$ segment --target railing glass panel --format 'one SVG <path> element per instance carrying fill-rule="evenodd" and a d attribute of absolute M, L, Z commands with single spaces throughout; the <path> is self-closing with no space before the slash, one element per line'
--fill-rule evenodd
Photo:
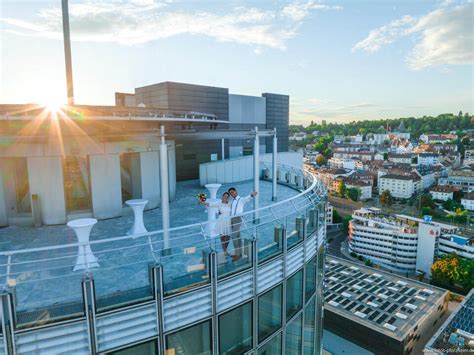
<path fill-rule="evenodd" d="M 264 217 L 266 218 L 260 217 L 260 224 L 256 228 L 256 234 L 258 241 L 258 259 L 260 263 L 274 256 L 281 254 L 283 249 L 283 238 L 285 234 L 285 218 L 278 218 L 269 210 L 270 213 Z"/>
<path fill-rule="evenodd" d="M 218 278 L 222 278 L 243 270 L 247 269 L 252 267 L 253 261 L 253 254 L 252 241 L 253 237 L 242 237 L 236 241 L 234 238 L 231 242 L 236 242 L 236 246 L 233 254 L 225 257 L 224 257 L 222 253 L 220 257 L 218 253 L 217 270 Z"/>

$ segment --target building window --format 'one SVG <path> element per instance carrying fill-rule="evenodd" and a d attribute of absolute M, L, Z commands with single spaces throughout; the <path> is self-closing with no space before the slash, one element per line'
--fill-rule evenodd
<path fill-rule="evenodd" d="M 287 325 L 286 330 L 286 335 L 285 350 L 287 354 L 301 354 L 302 346 L 301 342 L 302 340 L 302 315 L 300 314 L 294 321 Z"/>
<path fill-rule="evenodd" d="M 305 314 L 304 335 L 305 333 L 304 342 L 304 355 L 311 355 L 315 353 L 314 350 L 315 325 L 315 312 L 316 298 L 313 298 L 311 302 L 307 306 L 305 309 Z"/>
<path fill-rule="evenodd" d="M 14 171 L 14 175 L 16 191 L 16 195 L 17 211 L 18 214 L 27 213 L 31 213 L 31 205 L 28 173 L 27 162 L 27 158 L 13 158 Z"/>
<path fill-rule="evenodd" d="M 209 321 L 204 322 L 166 336 L 166 354 L 185 355 L 199 354 L 206 355 L 212 353 L 212 339 L 211 322 Z"/>
<path fill-rule="evenodd" d="M 281 341 L 281 333 L 273 338 L 264 345 L 258 350 L 258 355 L 270 355 L 281 354 L 282 350 Z"/>
<path fill-rule="evenodd" d="M 241 354 L 251 349 L 253 340 L 252 333 L 253 333 L 252 320 L 252 301 L 237 308 L 225 313 L 219 317 L 219 354 Z"/>
<path fill-rule="evenodd" d="M 261 342 L 281 327 L 282 319 L 282 286 L 280 285 L 260 296 L 258 302 L 258 340 Z"/>
<path fill-rule="evenodd" d="M 301 309 L 303 305 L 303 271 L 301 270 L 288 279 L 287 283 L 286 296 L 287 297 L 286 302 L 286 311 L 287 319 L 289 319 Z"/>
<path fill-rule="evenodd" d="M 316 260 L 317 256 L 315 255 L 306 265 L 306 282 L 305 299 L 308 300 L 314 293 L 316 289 Z"/>
<path fill-rule="evenodd" d="M 106 354 L 108 355 L 156 355 L 158 354 L 157 347 L 157 341 L 156 340 L 143 343 L 121 350 L 110 352 Z"/>
<path fill-rule="evenodd" d="M 64 180 L 66 204 L 66 208 L 68 212 L 72 212 L 91 211 L 90 181 L 90 170 L 89 161 L 87 156 L 68 156 L 64 158 L 64 163 L 63 167 L 64 171 Z"/>

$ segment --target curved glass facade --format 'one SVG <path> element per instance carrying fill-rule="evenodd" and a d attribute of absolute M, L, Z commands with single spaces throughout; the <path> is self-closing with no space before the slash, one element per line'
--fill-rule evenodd
<path fill-rule="evenodd" d="M 153 247 L 161 241 L 152 233 L 127 245 L 127 254 L 121 254 L 122 259 L 118 260 L 120 273 L 112 273 L 105 266 L 81 275 L 62 274 L 54 281 L 37 277 L 42 282 L 53 282 L 57 287 L 68 280 L 77 287 L 69 302 L 62 301 L 33 308 L 34 301 L 16 293 L 15 285 L 1 297 L 3 311 L 1 345 L 6 353 L 47 353 L 53 349 L 71 353 L 146 354 L 316 354 L 321 352 L 325 224 L 325 189 L 310 173 L 290 169 L 291 177 L 282 183 L 302 191 L 296 197 L 262 210 L 258 218 L 241 231 L 243 256 L 241 260 L 230 261 L 222 256 L 217 244 L 201 238 L 192 239 L 193 233 L 203 233 L 200 225 L 169 231 L 176 240 L 187 240 L 165 252 Z M 109 256 L 111 261 L 118 246 L 123 251 L 122 241 L 130 242 L 130 237 L 102 242 L 110 243 Z M 149 263 L 147 254 L 153 254 L 155 262 Z M 67 257 L 74 257 L 76 253 L 72 252 Z"/>

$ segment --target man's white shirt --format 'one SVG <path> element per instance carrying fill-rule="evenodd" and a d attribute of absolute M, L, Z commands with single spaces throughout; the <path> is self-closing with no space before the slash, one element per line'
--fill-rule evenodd
<path fill-rule="evenodd" d="M 236 196 L 236 198 L 232 200 L 231 209 L 231 215 L 232 217 L 242 215 L 244 210 L 244 205 L 252 199 L 251 195 L 244 197 Z"/>

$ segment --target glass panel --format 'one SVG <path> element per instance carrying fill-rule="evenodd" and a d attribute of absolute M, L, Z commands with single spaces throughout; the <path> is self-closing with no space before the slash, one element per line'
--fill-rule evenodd
<path fill-rule="evenodd" d="M 252 323 L 252 301 L 224 314 L 219 317 L 219 354 L 241 354 L 251 349 L 253 340 L 252 335 L 253 330 Z"/>
<path fill-rule="evenodd" d="M 315 320 L 315 298 L 313 298 L 311 302 L 306 306 L 305 313 L 304 337 L 304 355 L 310 355 L 314 354 Z"/>
<path fill-rule="evenodd" d="M 17 210 L 19 214 L 24 213 L 31 213 L 31 203 L 29 185 L 28 175 L 27 160 L 26 158 L 14 158 L 14 170 L 15 178 L 16 192 Z"/>
<path fill-rule="evenodd" d="M 289 319 L 301 309 L 303 305 L 303 271 L 301 270 L 288 279 L 287 283 L 286 298 L 287 296 L 286 303 L 286 307 L 287 319 Z"/>
<path fill-rule="evenodd" d="M 166 353 L 176 355 L 206 355 L 212 353 L 212 343 L 211 322 L 207 321 L 166 336 Z"/>
<path fill-rule="evenodd" d="M 257 234 L 259 250 L 258 252 L 259 258 L 259 262 L 262 262 L 276 255 L 281 254 L 283 246 L 282 244 L 283 240 L 285 220 L 281 218 L 276 220 L 257 226 Z"/>
<path fill-rule="evenodd" d="M 242 231 L 240 238 L 238 237 L 231 236 L 230 245 L 233 245 L 233 248 L 229 246 L 229 250 L 231 254 L 236 255 L 236 250 L 241 250 L 241 257 L 228 256 L 230 257 L 225 257 L 222 253 L 218 255 L 218 267 L 217 271 L 218 275 L 218 279 L 246 269 L 252 267 L 253 259 L 252 240 L 248 238 L 243 236 L 244 231 Z"/>
<path fill-rule="evenodd" d="M 323 332 L 323 302 L 322 289 L 321 287 L 318 291 L 316 299 L 316 313 L 315 322 L 316 344 L 316 351 L 319 352 L 321 348 L 322 344 L 321 344 Z"/>
<path fill-rule="evenodd" d="M 258 350 L 258 354 L 261 355 L 279 355 L 282 353 L 281 338 L 281 333 L 273 338 L 264 345 Z"/>
<path fill-rule="evenodd" d="M 133 346 L 122 350 L 115 351 L 107 353 L 107 355 L 156 355 L 158 354 L 157 349 L 157 341 L 150 341 L 148 342 L 136 345 Z"/>
<path fill-rule="evenodd" d="M 87 157 L 83 156 L 68 156 L 64 158 L 64 181 L 65 189 L 66 207 L 68 212 L 88 211 L 91 209 L 89 169 L 89 165 Z"/>
<path fill-rule="evenodd" d="M 287 236 L 286 234 L 287 240 L 287 248 L 289 249 L 298 243 L 303 240 L 304 228 L 304 220 L 303 216 L 299 213 L 294 213 L 286 217 L 286 228 Z"/>
<path fill-rule="evenodd" d="M 295 320 L 286 327 L 286 335 L 285 350 L 287 354 L 301 354 L 302 342 L 301 344 L 302 338 L 302 315 L 299 315 Z"/>
<path fill-rule="evenodd" d="M 280 285 L 265 293 L 259 297 L 258 308 L 258 334 L 259 342 L 261 342 L 281 327 L 282 317 L 282 285 Z"/>
<path fill-rule="evenodd" d="M 316 280 L 318 288 L 320 286 L 323 280 L 324 270 L 324 246 L 321 246 L 318 251 L 317 258 L 317 264 L 316 269 L 317 267 L 316 274 L 317 280 Z"/>
<path fill-rule="evenodd" d="M 318 214 L 317 210 L 318 209 L 313 206 L 311 206 L 307 211 L 307 227 L 308 235 L 311 235 L 317 228 L 317 218 Z"/>
<path fill-rule="evenodd" d="M 122 192 L 122 201 L 123 203 L 128 200 L 133 199 L 142 198 L 141 187 L 140 157 L 139 153 L 127 153 L 120 155 L 121 186 Z"/>
<path fill-rule="evenodd" d="M 306 284 L 305 297 L 306 301 L 313 295 L 316 289 L 316 262 L 317 256 L 315 255 L 306 265 Z"/>

